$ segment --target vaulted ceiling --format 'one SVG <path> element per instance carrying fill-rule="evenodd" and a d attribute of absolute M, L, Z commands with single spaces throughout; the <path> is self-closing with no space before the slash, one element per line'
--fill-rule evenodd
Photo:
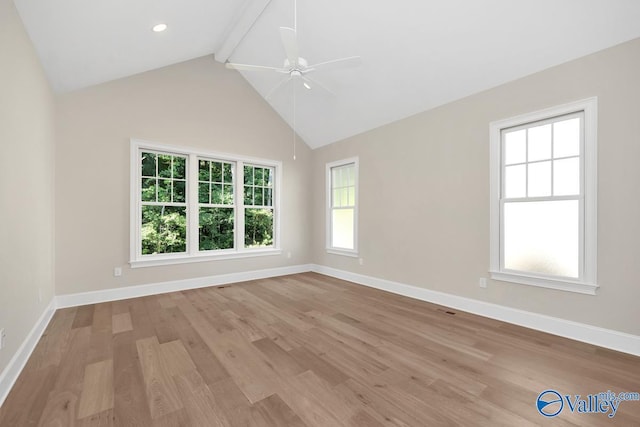
<path fill-rule="evenodd" d="M 634 0 L 331 0 L 297 0 L 297 25 L 300 55 L 312 63 L 356 55 L 362 57 L 362 64 L 355 68 L 317 72 L 312 76 L 335 93 L 330 94 L 315 87 L 308 91 L 300 83 L 287 85 L 267 101 L 292 126 L 294 121 L 293 93 L 296 89 L 295 129 L 310 147 L 316 148 L 408 116 L 640 36 L 640 1 Z M 285 56 L 278 27 L 294 25 L 294 0 L 118 0 L 98 1 L 76 0 L 14 0 L 55 91 L 62 93 L 206 55 L 215 55 L 217 60 L 282 67 Z M 276 72 L 245 72 L 244 77 L 264 97 L 283 77 Z M 168 29 L 161 33 L 153 33 L 150 27 L 159 22 L 168 23 Z"/>

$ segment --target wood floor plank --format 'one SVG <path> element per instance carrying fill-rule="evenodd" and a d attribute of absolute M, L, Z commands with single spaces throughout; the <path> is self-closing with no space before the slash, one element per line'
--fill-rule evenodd
<path fill-rule="evenodd" d="M 133 330 L 133 327 L 130 312 L 124 312 L 126 313 L 114 314 L 112 317 L 112 333 L 116 334 Z"/>
<path fill-rule="evenodd" d="M 148 403 L 150 409 L 151 417 L 155 420 L 183 408 L 182 402 L 179 397 L 177 389 L 173 380 L 164 362 L 161 352 L 160 345 L 156 337 L 152 337 L 136 341 L 138 353 L 144 379 Z"/>
<path fill-rule="evenodd" d="M 562 393 L 586 395 L 603 391 L 637 391 L 640 380 L 640 358 L 365 287 L 312 272 L 215 287 L 197 289 L 57 310 L 0 411 L 0 427 L 42 426 L 329 427 L 519 426 L 545 425 L 549 420 L 539 414 L 534 403 L 540 392 L 551 387 Z M 640 402 L 622 402 L 615 417 L 566 411 L 550 421 L 558 427 L 640 426 Z"/>
<path fill-rule="evenodd" d="M 80 398 L 77 417 L 79 419 L 95 415 L 106 410 L 113 409 L 114 401 L 113 374 L 113 361 L 110 359 L 90 364 L 86 366 L 85 371 L 82 392 Z"/>
<path fill-rule="evenodd" d="M 131 426 L 142 427 L 152 425 L 151 417 L 141 365 L 138 359 L 138 352 L 133 331 L 129 331 L 114 336 L 114 408 L 115 424 L 119 426 Z"/>
<path fill-rule="evenodd" d="M 39 420 L 38 427 L 71 426 L 75 426 L 78 400 L 77 394 L 67 391 L 62 391 L 60 392 L 53 393 L 47 398 L 47 403 Z"/>
<path fill-rule="evenodd" d="M 303 427 L 307 426 L 297 414 L 282 400 L 278 394 L 274 394 L 256 403 L 255 406 L 259 413 L 267 420 L 268 424 L 272 426 Z"/>
<path fill-rule="evenodd" d="M 196 370 L 184 371 L 174 377 L 182 400 L 188 416 L 192 425 L 198 426 L 198 425 L 214 427 L 224 427 L 224 422 L 219 416 L 221 411 L 215 400 L 211 391 L 202 378 Z"/>
<path fill-rule="evenodd" d="M 76 314 L 73 321 L 72 327 L 73 329 L 83 327 L 89 326 L 93 324 L 93 317 L 94 313 L 95 305 L 87 305 L 78 307 Z"/>

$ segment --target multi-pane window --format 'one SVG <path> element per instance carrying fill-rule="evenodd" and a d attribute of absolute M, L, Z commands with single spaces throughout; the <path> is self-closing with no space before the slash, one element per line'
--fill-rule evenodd
<path fill-rule="evenodd" d="M 354 254 L 357 252 L 357 185 L 358 163 L 356 158 L 343 161 L 327 164 L 327 203 L 328 207 L 327 220 L 327 249 Z"/>
<path fill-rule="evenodd" d="M 503 130 L 503 150 L 504 154 L 503 183 L 503 267 L 508 270 L 523 271 L 578 279 L 580 267 L 580 222 L 581 187 L 580 171 L 583 121 L 584 114 L 581 112 L 511 129 Z"/>
<path fill-rule="evenodd" d="M 141 232 L 141 251 L 143 255 L 163 253 L 180 253 L 186 251 L 187 208 L 186 199 L 186 158 L 182 156 L 144 151 L 141 154 L 140 170 Z"/>
<path fill-rule="evenodd" d="M 280 163 L 276 162 L 220 156 L 132 141 L 132 179 L 131 266 L 154 265 L 171 262 L 183 262 L 187 259 L 195 260 L 274 253 L 278 248 L 277 211 L 277 193 Z"/>
<path fill-rule="evenodd" d="M 496 128 L 492 126 L 492 151 L 494 168 L 499 165 L 499 170 L 494 172 L 492 184 L 494 214 L 492 234 L 492 271 L 501 279 L 527 276 L 540 279 L 537 284 L 550 287 L 561 282 L 577 285 L 560 287 L 590 293 L 595 287 L 595 122 L 595 103 L 588 102 L 543 112 L 532 117 L 515 119 Z"/>
<path fill-rule="evenodd" d="M 274 218 L 273 200 L 273 196 L 275 169 L 272 167 L 266 167 L 251 165 L 244 165 L 244 241 L 245 247 L 261 247 L 273 245 Z"/>

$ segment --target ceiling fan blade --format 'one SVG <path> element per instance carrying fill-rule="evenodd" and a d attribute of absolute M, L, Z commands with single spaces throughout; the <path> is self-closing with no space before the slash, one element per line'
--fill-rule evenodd
<path fill-rule="evenodd" d="M 320 88 L 326 92 L 333 96 L 336 96 L 336 93 L 323 84 L 322 84 L 316 80 L 305 75 L 306 76 L 300 76 L 303 81 L 311 86 L 311 90 L 314 86 Z"/>
<path fill-rule="evenodd" d="M 362 64 L 362 58 L 359 56 L 352 56 L 328 61 L 308 66 L 308 70 L 328 69 L 332 69 L 349 68 L 358 66 Z"/>
<path fill-rule="evenodd" d="M 286 27 L 280 27 L 281 38 L 287 57 L 290 66 L 296 66 L 298 62 L 299 53 L 297 39 L 296 30 Z"/>
<path fill-rule="evenodd" d="M 253 65 L 249 64 L 229 63 L 225 63 L 225 68 L 232 69 L 244 71 L 274 71 L 278 72 L 287 71 L 280 68 L 267 66 Z"/>
<path fill-rule="evenodd" d="M 291 77 L 288 77 L 283 79 L 275 86 L 265 95 L 265 99 L 268 100 L 279 90 L 287 84 L 291 79 Z"/>

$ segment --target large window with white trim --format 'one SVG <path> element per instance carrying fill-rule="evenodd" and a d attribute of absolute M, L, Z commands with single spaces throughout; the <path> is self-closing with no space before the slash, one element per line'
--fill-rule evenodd
<path fill-rule="evenodd" d="M 280 253 L 278 238 L 278 206 L 281 163 L 269 160 L 248 158 L 224 154 L 200 152 L 180 147 L 172 147 L 132 140 L 131 151 L 131 265 L 135 267 L 226 258 L 265 255 Z"/>
<path fill-rule="evenodd" d="M 595 98 L 497 122 L 491 123 L 492 188 L 491 267 L 492 277 L 501 280 L 585 293 L 595 293 L 596 284 L 596 102 Z"/>
<path fill-rule="evenodd" d="M 357 210 L 358 188 L 358 158 L 352 158 L 327 164 L 326 171 L 327 193 L 327 250 L 333 253 L 356 256 L 357 252 Z"/>

